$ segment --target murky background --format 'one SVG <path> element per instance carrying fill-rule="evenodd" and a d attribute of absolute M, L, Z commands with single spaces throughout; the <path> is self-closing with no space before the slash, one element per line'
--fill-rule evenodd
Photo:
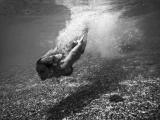
<path fill-rule="evenodd" d="M 46 15 L 42 13 L 38 13 L 41 15 L 16 15 L 16 13 L 12 13 L 11 15 L 1 15 L 0 18 L 0 27 L 1 31 L 0 36 L 0 51 L 1 56 L 0 60 L 1 68 L 6 68 L 17 65 L 27 65 L 34 62 L 45 51 L 51 48 L 55 44 L 53 44 L 55 39 L 58 34 L 59 30 L 61 30 L 64 26 L 65 28 L 65 21 L 70 18 L 69 17 L 70 11 L 64 6 L 59 6 L 53 3 L 52 7 L 56 6 L 57 12 L 52 8 L 53 14 L 49 15 L 46 11 Z"/>

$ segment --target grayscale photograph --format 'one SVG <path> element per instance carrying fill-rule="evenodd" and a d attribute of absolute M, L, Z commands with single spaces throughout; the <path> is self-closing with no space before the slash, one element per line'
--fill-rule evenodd
<path fill-rule="evenodd" d="M 160 0 L 0 0 L 0 120 L 160 120 Z"/>

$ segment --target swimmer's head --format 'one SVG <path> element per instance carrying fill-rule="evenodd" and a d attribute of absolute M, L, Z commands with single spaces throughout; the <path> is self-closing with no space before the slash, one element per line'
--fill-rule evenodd
<path fill-rule="evenodd" d="M 58 54 L 54 55 L 51 55 L 40 58 L 36 63 L 36 70 L 38 74 L 42 81 L 43 80 L 47 80 L 45 79 L 50 78 L 54 76 L 54 77 L 58 77 L 60 75 L 57 70 L 60 59 L 61 61 L 62 55 L 63 54 Z"/>

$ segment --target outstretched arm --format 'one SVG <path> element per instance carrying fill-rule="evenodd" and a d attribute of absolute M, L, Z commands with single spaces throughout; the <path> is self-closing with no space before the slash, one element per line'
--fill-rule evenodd
<path fill-rule="evenodd" d="M 83 53 L 86 46 L 87 40 L 87 34 L 82 34 L 84 35 L 80 38 L 81 39 L 76 42 L 78 42 L 76 46 L 71 50 L 64 60 L 61 61 L 61 66 L 60 64 L 61 69 L 64 69 L 70 66 L 72 66 L 75 61 L 78 60 L 82 53 Z"/>

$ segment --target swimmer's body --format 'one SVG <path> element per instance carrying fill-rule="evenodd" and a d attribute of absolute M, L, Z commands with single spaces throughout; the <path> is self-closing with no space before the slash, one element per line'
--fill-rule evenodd
<path fill-rule="evenodd" d="M 72 64 L 73 65 L 80 57 L 82 53 L 83 55 L 87 42 L 87 38 L 88 28 L 84 30 L 84 34 L 81 36 L 79 40 L 73 41 L 69 50 L 68 54 L 60 53 L 57 47 L 48 51 L 44 56 L 37 61 L 37 64 L 36 69 L 41 79 L 44 80 L 48 78 L 54 77 L 67 76 L 72 74 L 73 70 Z"/>

